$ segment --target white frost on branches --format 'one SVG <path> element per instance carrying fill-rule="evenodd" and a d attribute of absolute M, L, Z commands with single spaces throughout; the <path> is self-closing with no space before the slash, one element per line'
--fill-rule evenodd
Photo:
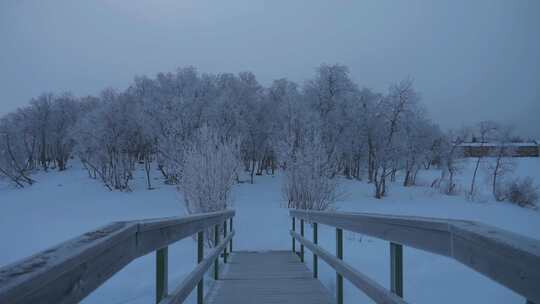
<path fill-rule="evenodd" d="M 312 132 L 302 139 L 297 139 L 302 142 L 296 147 L 289 147 L 286 158 L 286 162 L 285 176 L 282 188 L 283 194 L 288 203 L 289 208 L 316 210 L 326 210 L 332 207 L 336 201 L 340 196 L 338 190 L 338 180 L 332 176 L 336 173 L 337 161 L 333 155 L 328 156 L 326 148 L 322 141 L 318 133 Z"/>
<path fill-rule="evenodd" d="M 196 134 L 193 140 L 186 149 L 184 153 L 183 173 L 180 181 L 179 188 L 183 193 L 186 206 L 189 213 L 197 213 L 212 212 L 226 209 L 231 206 L 232 201 L 231 192 L 237 176 L 239 165 L 239 158 L 238 143 L 232 140 L 220 138 L 214 130 L 204 125 Z"/>

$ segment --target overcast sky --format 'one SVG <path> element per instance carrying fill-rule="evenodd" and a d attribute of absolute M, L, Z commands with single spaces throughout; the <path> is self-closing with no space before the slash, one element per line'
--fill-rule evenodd
<path fill-rule="evenodd" d="M 0 115 L 16 109 L 44 91 L 70 91 L 77 95 L 95 94 L 105 87 L 125 88 L 136 75 L 173 71 L 176 67 L 192 65 L 202 72 L 236 72 L 249 70 L 255 73 L 262 84 L 269 85 L 273 79 L 285 77 L 300 83 L 314 75 L 314 69 L 322 63 L 339 63 L 349 66 L 353 79 L 360 84 L 383 92 L 393 82 L 409 76 L 413 78 L 432 117 L 444 127 L 457 127 L 487 119 L 513 123 L 522 133 L 540 138 L 540 0 L 383 1 L 379 0 L 278 1 L 130 0 L 99 0 L 85 1 L 63 0 L 0 0 Z"/>

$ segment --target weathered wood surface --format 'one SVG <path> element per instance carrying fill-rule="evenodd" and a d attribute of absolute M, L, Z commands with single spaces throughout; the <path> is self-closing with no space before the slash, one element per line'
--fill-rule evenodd
<path fill-rule="evenodd" d="M 157 219 L 138 221 L 137 245 L 139 257 L 157 249 L 162 248 L 205 229 L 212 227 L 217 224 L 221 224 L 226 220 L 234 216 L 235 211 L 231 210 L 227 211 L 208 213 L 184 217 L 177 217 L 161 219 Z"/>
<path fill-rule="evenodd" d="M 0 268 L 0 303 L 18 304 L 23 303 L 77 303 L 97 288 L 113 275 L 135 259 L 146 254 L 169 245 L 196 232 L 222 222 L 236 214 L 231 210 L 192 216 L 113 223 L 102 228 L 85 234 L 27 258 L 19 262 Z"/>
<path fill-rule="evenodd" d="M 182 303 L 189 295 L 198 283 L 203 277 L 206 272 L 227 246 L 229 241 L 231 240 L 235 233 L 233 230 L 220 244 L 218 247 L 212 249 L 202 262 L 197 265 L 197 266 L 183 281 L 173 292 L 160 302 L 160 304 L 173 304 Z"/>
<path fill-rule="evenodd" d="M 327 304 L 335 302 L 324 286 L 318 281 L 296 255 L 290 251 L 269 251 L 267 252 L 234 252 L 228 266 L 228 270 L 222 275 L 222 279 L 218 281 L 207 297 L 207 303 L 218 304 L 248 304 L 283 303 L 300 304 L 304 303 L 315 304 Z"/>
<path fill-rule="evenodd" d="M 322 212 L 312 211 L 291 210 L 290 215 L 297 218 L 319 223 L 367 235 L 423 250 L 452 258 L 505 286 L 535 303 L 540 303 L 540 246 L 540 241 L 523 236 L 477 222 L 406 216 L 391 216 L 363 213 Z"/>
<path fill-rule="evenodd" d="M 336 257 L 332 254 L 311 242 L 297 233 L 290 231 L 290 235 L 322 259 L 338 273 L 348 280 L 359 289 L 363 291 L 368 296 L 377 303 L 384 304 L 403 304 L 407 303 L 403 299 L 391 292 L 375 281 L 353 268 L 349 265 Z"/>

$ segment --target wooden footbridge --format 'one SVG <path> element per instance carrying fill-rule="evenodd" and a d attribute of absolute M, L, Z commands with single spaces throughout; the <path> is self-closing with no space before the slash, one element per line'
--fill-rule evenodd
<path fill-rule="evenodd" d="M 0 268 L 0 304 L 39 303 L 78 303 L 134 259 L 155 252 L 156 260 L 156 304 L 182 303 L 193 290 L 197 289 L 197 303 L 233 304 L 250 303 L 343 303 L 343 279 L 345 278 L 377 303 L 406 303 L 403 297 L 403 246 L 408 246 L 452 258 L 521 295 L 530 303 L 540 303 L 540 241 L 528 238 L 476 222 L 427 218 L 354 213 L 321 212 L 290 210 L 292 251 L 242 252 L 233 251 L 233 224 L 234 210 L 184 217 L 122 222 L 116 222 L 68 241 L 13 264 Z M 343 229 L 390 241 L 390 291 L 345 262 L 343 258 Z M 192 235 L 197 235 L 198 264 L 176 289 L 168 291 L 168 246 Z M 334 296 L 318 281 L 318 264 L 320 258 L 336 271 L 336 289 Z M 327 251 L 318 245 L 318 224 L 336 227 L 336 254 Z M 211 269 L 215 284 L 205 293 L 204 276 Z M 309 249 L 313 255 L 312 272 L 304 263 L 305 249 Z M 307 222 L 313 226 L 311 239 L 304 235 L 304 226 Z M 218 263 L 222 256 L 225 264 Z"/>

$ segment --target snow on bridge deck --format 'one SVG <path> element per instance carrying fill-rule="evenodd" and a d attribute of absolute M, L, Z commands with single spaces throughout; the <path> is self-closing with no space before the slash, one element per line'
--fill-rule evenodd
<path fill-rule="evenodd" d="M 260 304 L 271 303 L 294 303 L 299 304 L 303 303 L 324 304 L 336 302 L 319 280 L 315 279 L 313 275 L 294 253 L 289 251 L 250 252 L 240 251 L 233 252 L 228 268 L 208 295 L 208 303 L 216 304 L 245 303 L 256 303 Z"/>

